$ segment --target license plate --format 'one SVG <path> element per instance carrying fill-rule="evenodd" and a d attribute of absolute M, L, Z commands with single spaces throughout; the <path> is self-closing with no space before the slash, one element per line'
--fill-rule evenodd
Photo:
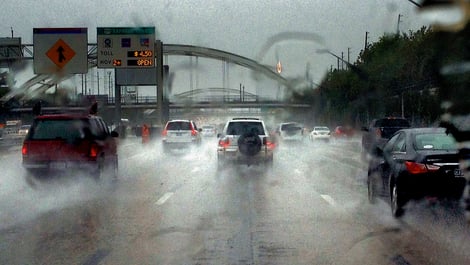
<path fill-rule="evenodd" d="M 178 132 L 177 134 L 176 132 L 176 136 L 182 136 L 182 133 Z"/>
<path fill-rule="evenodd" d="M 457 176 L 455 177 L 459 176 L 463 176 L 462 170 L 460 169 L 455 169 L 454 172 L 454 176 Z"/>

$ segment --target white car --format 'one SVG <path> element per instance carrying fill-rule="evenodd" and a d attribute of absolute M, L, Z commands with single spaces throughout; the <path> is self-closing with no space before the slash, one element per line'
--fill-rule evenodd
<path fill-rule="evenodd" d="M 18 133 L 19 135 L 24 136 L 27 134 L 31 126 L 32 125 L 22 125 L 19 130 Z"/>
<path fill-rule="evenodd" d="M 279 124 L 279 125 L 276 131 L 278 135 L 280 141 L 285 142 L 302 142 L 304 138 L 304 134 L 303 125 L 295 122 L 286 122 Z"/>
<path fill-rule="evenodd" d="M 216 126 L 212 125 L 203 125 L 202 128 L 201 135 L 205 137 L 213 137 L 217 135 L 217 131 Z"/>
<path fill-rule="evenodd" d="M 323 141 L 329 142 L 330 138 L 331 132 L 329 128 L 325 126 L 315 126 L 309 135 L 309 139 L 312 141 L 322 140 Z"/>

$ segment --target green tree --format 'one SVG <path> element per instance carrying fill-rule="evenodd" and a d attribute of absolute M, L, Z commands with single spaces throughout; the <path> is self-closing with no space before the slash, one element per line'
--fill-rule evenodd
<path fill-rule="evenodd" d="M 298 102 L 310 103 L 316 119 L 341 124 L 345 123 L 358 125 L 367 123 L 369 119 L 377 117 L 402 114 L 402 102 L 404 106 L 404 116 L 419 123 L 430 123 L 436 120 L 439 114 L 437 105 L 439 101 L 439 93 L 436 83 L 438 74 L 436 71 L 439 58 L 440 47 L 438 35 L 429 28 L 424 27 L 414 32 L 404 33 L 400 35 L 384 35 L 377 42 L 369 44 L 359 55 L 352 67 L 344 70 L 334 70 L 329 72 L 322 81 L 318 88 L 293 95 L 293 99 Z"/>

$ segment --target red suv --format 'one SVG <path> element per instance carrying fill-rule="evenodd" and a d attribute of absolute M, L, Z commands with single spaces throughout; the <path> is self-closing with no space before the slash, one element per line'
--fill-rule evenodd
<path fill-rule="evenodd" d="M 117 145 L 115 138 L 118 137 L 118 133 L 110 131 L 105 122 L 99 117 L 94 115 L 72 114 L 55 114 L 51 115 L 41 115 L 36 117 L 24 140 L 22 149 L 23 167 L 30 173 L 35 176 L 51 171 L 82 170 L 91 174 L 94 178 L 99 178 L 103 172 L 105 168 L 110 170 L 114 177 L 117 177 L 118 162 Z"/>

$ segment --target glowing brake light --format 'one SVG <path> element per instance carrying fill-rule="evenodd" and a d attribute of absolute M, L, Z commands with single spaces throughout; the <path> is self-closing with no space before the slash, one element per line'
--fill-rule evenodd
<path fill-rule="evenodd" d="M 24 144 L 22 147 L 22 155 L 27 155 L 28 153 L 28 149 L 26 145 Z"/>
<path fill-rule="evenodd" d="M 419 163 L 408 161 L 405 162 L 406 169 L 407 169 L 409 173 L 414 174 L 418 174 L 430 172 L 439 170 L 440 167 L 438 166 Z"/>
<path fill-rule="evenodd" d="M 90 148 L 89 155 L 89 157 L 94 158 L 96 158 L 98 155 L 99 149 L 98 151 L 98 146 L 94 144 L 92 144 Z"/>
<path fill-rule="evenodd" d="M 197 132 L 198 134 L 197 129 L 196 131 L 192 123 L 190 124 L 191 134 L 193 136 L 197 136 Z"/>
<path fill-rule="evenodd" d="M 266 147 L 266 148 L 271 150 L 275 148 L 275 142 L 270 139 L 270 138 L 267 137 L 263 139 L 263 142 Z"/>
<path fill-rule="evenodd" d="M 268 149 L 274 149 L 276 145 L 275 144 L 274 142 L 268 140 L 267 142 L 266 140 L 266 145 Z"/>
<path fill-rule="evenodd" d="M 225 148 L 227 148 L 230 144 L 230 139 L 228 138 L 224 138 L 226 139 L 220 139 L 219 142 L 219 146 Z"/>

